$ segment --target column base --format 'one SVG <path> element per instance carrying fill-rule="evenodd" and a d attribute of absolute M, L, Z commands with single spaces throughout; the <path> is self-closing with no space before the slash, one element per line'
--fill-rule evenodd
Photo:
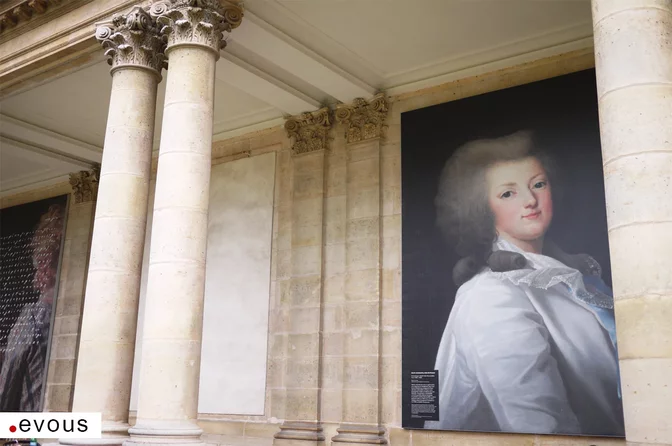
<path fill-rule="evenodd" d="M 350 425 L 343 425 L 337 429 L 338 434 L 332 438 L 332 443 L 369 444 L 375 445 L 388 444 L 387 440 L 385 437 L 385 429 L 381 426 L 361 425 L 354 424 Z"/>
<path fill-rule="evenodd" d="M 125 440 L 122 446 L 143 446 L 160 444 L 165 445 L 205 446 L 205 443 L 201 440 L 202 430 L 194 421 L 166 420 L 146 420 L 138 419 L 135 426 L 129 429 L 130 439 Z"/>
<path fill-rule="evenodd" d="M 325 439 L 321 425 L 317 422 L 285 422 L 280 427 L 280 431 L 274 435 L 273 446 L 307 446 L 311 445 L 320 446 L 324 446 Z"/>
<path fill-rule="evenodd" d="M 66 439 L 59 439 L 57 443 L 61 445 L 82 446 L 96 446 L 100 445 L 111 446 L 121 446 L 129 437 L 128 433 L 130 426 L 128 423 L 122 422 L 107 422 L 103 421 L 102 426 L 102 438 L 94 439 L 76 439 L 72 438 Z"/>

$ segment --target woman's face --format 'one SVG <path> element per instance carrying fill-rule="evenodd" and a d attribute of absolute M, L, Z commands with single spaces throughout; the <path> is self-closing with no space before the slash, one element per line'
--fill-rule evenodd
<path fill-rule="evenodd" d="M 545 171 L 540 162 L 535 157 L 529 157 L 520 160 L 498 163 L 488 168 L 486 172 L 486 177 L 489 205 L 495 217 L 495 226 L 499 235 L 520 247 L 528 246 L 531 242 L 541 241 L 551 222 L 553 214 L 551 191 L 551 186 Z"/>

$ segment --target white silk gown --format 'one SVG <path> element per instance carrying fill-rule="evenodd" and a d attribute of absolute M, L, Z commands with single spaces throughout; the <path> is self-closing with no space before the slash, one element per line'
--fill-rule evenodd
<path fill-rule="evenodd" d="M 528 261 L 528 269 L 495 274 L 488 267 L 460 287 L 440 344 L 435 367 L 439 372 L 439 403 L 440 421 L 425 421 L 425 428 L 434 429 L 622 436 L 624 432 L 621 402 L 619 396 L 618 363 L 613 326 L 601 320 L 600 314 L 612 314 L 613 302 L 610 296 L 586 290 L 581 273 L 550 257 L 523 252 L 506 241 L 499 240 L 494 248 L 522 253 Z"/>

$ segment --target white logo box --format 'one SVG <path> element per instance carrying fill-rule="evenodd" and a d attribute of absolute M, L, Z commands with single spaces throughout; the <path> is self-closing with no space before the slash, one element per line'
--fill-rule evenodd
<path fill-rule="evenodd" d="M 50 439 L 67 438 L 96 439 L 102 437 L 101 426 L 101 413 L 41 412 L 0 412 L 0 438 L 37 438 Z"/>

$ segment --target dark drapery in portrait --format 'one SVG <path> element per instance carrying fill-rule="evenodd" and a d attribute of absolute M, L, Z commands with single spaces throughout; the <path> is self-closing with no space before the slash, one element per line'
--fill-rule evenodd
<path fill-rule="evenodd" d="M 458 288 L 453 279 L 453 269 L 461 257 L 447 244 L 437 223 L 436 199 L 442 170 L 457 148 L 475 140 L 501 138 L 523 130 L 532 131 L 536 145 L 552 156 L 562 189 L 562 196 L 553 197 L 553 219 L 546 236 L 568 253 L 587 253 L 599 263 L 604 286 L 611 288 L 611 279 L 595 79 L 594 69 L 407 112 L 402 114 L 402 311 L 403 427 L 422 428 L 433 416 L 417 417 L 411 415 L 411 372 L 435 371 L 435 361 Z M 622 435 L 622 432 L 566 432 L 605 435 Z M 473 426 L 463 430 L 482 430 Z"/>
<path fill-rule="evenodd" d="M 45 387 L 49 346 L 53 316 L 58 289 L 58 278 L 64 234 L 68 195 L 57 197 L 3 209 L 0 212 L 1 271 L 0 280 L 0 411 L 10 412 L 27 411 L 41 411 Z"/>

